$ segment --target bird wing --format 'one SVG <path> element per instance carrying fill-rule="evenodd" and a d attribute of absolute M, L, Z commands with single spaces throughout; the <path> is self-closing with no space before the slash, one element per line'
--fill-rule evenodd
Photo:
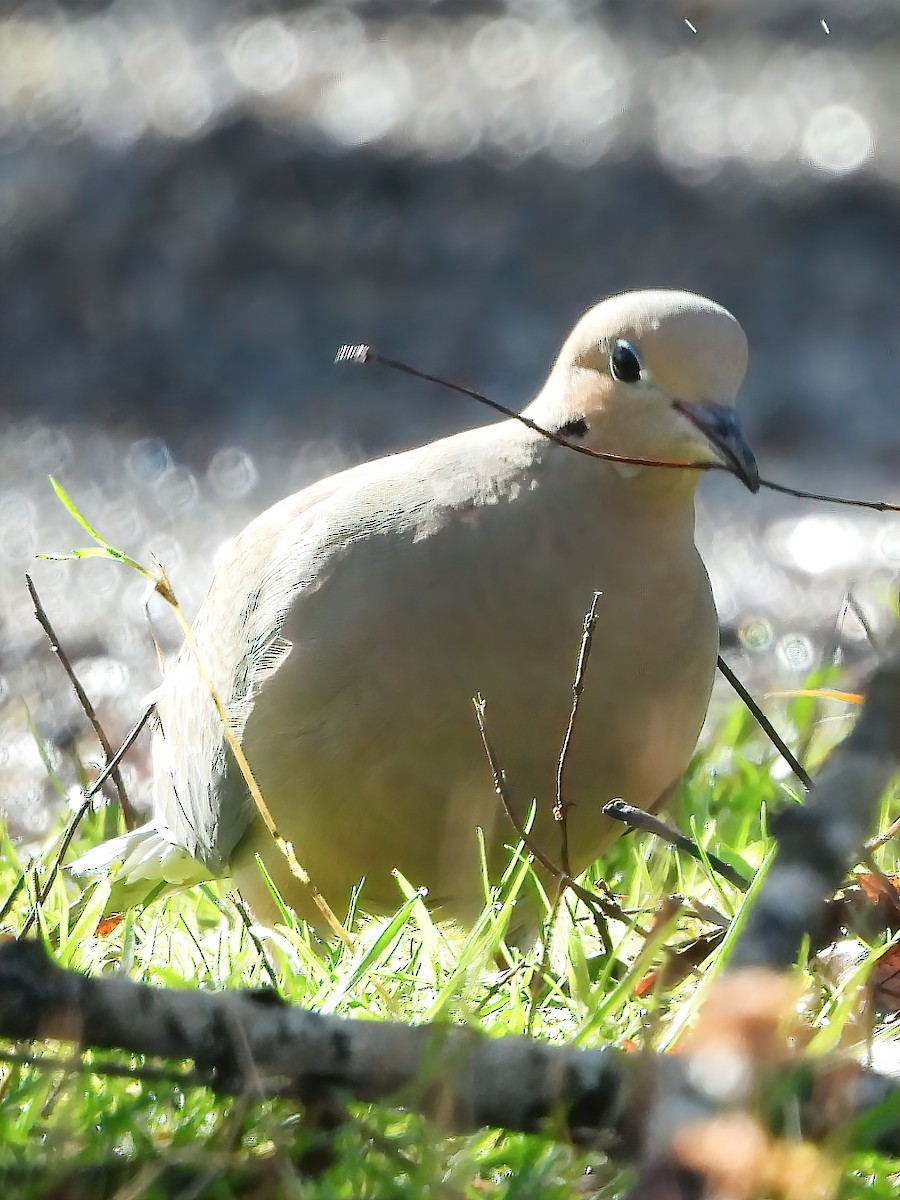
<path fill-rule="evenodd" d="M 209 688 L 213 688 L 225 711 L 231 731 L 239 744 L 259 690 L 268 676 L 280 668 L 291 648 L 279 635 L 285 612 L 303 587 L 312 587 L 329 562 L 328 522 L 321 519 L 345 478 L 346 472 L 315 485 L 265 511 L 234 540 L 222 560 L 193 627 L 193 646 L 186 641 L 167 674 L 156 698 L 157 726 L 153 741 L 156 826 L 216 873 L 224 871 L 232 850 L 247 829 L 253 814 L 246 787 L 234 761 Z"/>
<path fill-rule="evenodd" d="M 391 534 L 425 537 L 460 510 L 485 501 L 484 497 L 516 472 L 523 458 L 534 454 L 534 438 L 497 437 L 497 425 L 470 431 L 415 450 L 366 463 L 318 483 L 268 509 L 236 538 L 220 565 L 193 628 L 194 649 L 186 642 L 157 694 L 157 730 L 153 741 L 156 826 L 215 873 L 225 872 L 232 852 L 254 816 L 246 785 L 235 764 L 209 691 L 210 682 L 223 706 L 232 732 L 239 743 L 260 691 L 291 654 L 291 642 L 282 636 L 285 619 L 306 595 L 322 586 L 339 560 L 361 540 Z"/>

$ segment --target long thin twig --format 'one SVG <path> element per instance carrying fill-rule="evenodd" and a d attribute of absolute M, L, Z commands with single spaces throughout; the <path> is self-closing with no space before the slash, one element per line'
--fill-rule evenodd
<path fill-rule="evenodd" d="M 472 389 L 385 356 L 368 344 L 342 345 L 335 354 L 335 363 L 378 363 L 429 383 L 434 383 L 470 398 L 546 437 L 551 441 L 575 452 L 593 458 L 636 465 L 699 470 L 729 470 L 723 463 L 678 462 L 623 456 L 592 449 L 570 439 L 556 431 L 545 428 L 524 415 Z M 764 731 L 807 789 L 811 786 L 810 777 L 736 676 L 719 655 L 718 662 L 719 668 L 750 710 Z M 760 487 L 798 497 L 886 512 L 900 512 L 900 505 L 884 501 L 870 501 L 809 492 L 761 477 Z"/>
<path fill-rule="evenodd" d="M 746 688 L 720 654 L 717 659 L 718 668 L 746 706 L 801 783 L 809 790 L 812 786 L 812 780 L 805 768 L 800 764 L 772 723 Z"/>
<path fill-rule="evenodd" d="M 40 911 L 49 894 L 60 867 L 78 828 L 91 806 L 91 796 L 85 794 L 79 807 L 70 819 L 65 829 L 51 867 L 43 883 L 39 887 L 35 878 L 35 901 L 21 929 L 17 934 L 17 938 L 25 938 L 36 922 Z"/>
<path fill-rule="evenodd" d="M 842 497 L 830 494 L 818 493 L 796 488 L 761 477 L 759 483 L 762 488 L 803 499 L 807 499 L 847 506 L 863 508 L 881 512 L 900 512 L 900 504 L 883 501 L 870 501 L 858 498 Z"/>
<path fill-rule="evenodd" d="M 542 426 L 523 414 L 483 395 L 477 391 L 423 371 L 382 355 L 368 344 L 342 345 L 335 354 L 335 363 L 378 363 L 424 381 L 434 383 L 471 398 L 501 414 L 515 420 L 553 442 L 587 457 L 625 464 L 673 469 L 706 471 L 711 470 L 727 470 L 725 464 L 714 462 L 705 463 L 682 461 L 673 461 L 622 455 L 593 449 L 571 440 L 560 433 Z"/>
<path fill-rule="evenodd" d="M 28 867 L 20 874 L 17 880 L 0 909 L 0 921 L 4 920 L 12 908 L 19 894 L 25 886 L 27 876 L 31 869 L 32 863 L 29 863 Z"/>
<path fill-rule="evenodd" d="M 103 770 L 85 794 L 89 798 L 93 798 L 102 786 L 109 775 L 118 765 L 121 760 L 136 740 L 154 711 L 154 704 L 150 704 L 143 711 L 126 735 L 123 741 Z"/>
<path fill-rule="evenodd" d="M 506 815 L 516 833 L 527 849 L 559 885 L 570 888 L 589 908 L 597 910 L 614 919 L 627 922 L 627 918 L 618 906 L 598 895 L 590 892 L 577 883 L 544 853 L 526 829 L 517 814 L 507 789 L 505 773 L 500 767 L 488 734 L 484 718 L 485 701 L 479 694 L 473 698 L 476 720 L 484 749 L 492 775 L 494 788 Z"/>
<path fill-rule="evenodd" d="M 35 904 L 17 936 L 21 938 L 28 934 L 36 921 L 41 906 L 45 903 L 66 854 L 82 821 L 91 807 L 91 801 L 102 786 L 106 778 L 122 758 L 140 733 L 153 710 L 153 706 L 149 706 L 133 725 L 122 744 L 110 759 L 101 775 L 83 795 L 82 803 L 70 819 L 64 831 L 51 867 L 42 885 L 36 888 Z M 23 873 L 1 910 L 5 915 L 24 883 L 25 876 Z"/>
<path fill-rule="evenodd" d="M 882 648 L 874 632 L 863 607 L 854 595 L 852 591 L 848 591 L 846 598 L 847 607 L 854 615 L 862 628 L 871 647 L 876 653 L 881 654 Z"/>
<path fill-rule="evenodd" d="M 229 899 L 237 911 L 248 935 L 255 948 L 272 988 L 280 1000 L 285 999 L 273 964 L 270 959 L 265 947 L 257 935 L 253 926 L 253 920 L 240 895 L 235 889 L 228 892 Z"/>
<path fill-rule="evenodd" d="M 613 799 L 602 808 L 603 814 L 621 822 L 631 828 L 650 833 L 670 845 L 685 852 L 702 864 L 705 860 L 724 879 L 743 893 L 749 889 L 750 881 L 738 871 L 716 855 L 708 851 L 702 852 L 694 840 L 652 814 L 626 803 L 620 799 Z"/>
<path fill-rule="evenodd" d="M 583 630 L 572 688 L 572 705 L 557 765 L 556 784 L 556 803 L 553 810 L 554 819 L 560 824 L 561 844 L 561 867 L 566 876 L 571 875 L 568 833 L 568 812 L 571 805 L 564 792 L 564 774 L 576 721 L 588 662 L 590 655 L 594 628 L 597 618 L 597 606 L 603 593 L 595 590 L 589 610 L 584 619 Z"/>
<path fill-rule="evenodd" d="M 383 355 L 368 344 L 342 345 L 335 355 L 335 363 L 378 363 L 424 381 L 434 383 L 468 397 L 522 424 L 558 444 L 588 457 L 633 465 L 706 471 L 713 470 L 730 470 L 724 463 L 712 462 L 707 463 L 671 461 L 624 456 L 592 449 L 573 441 L 558 433 L 543 427 L 521 413 L 497 402 L 474 390 Z M 900 512 L 900 504 L 883 501 L 872 501 L 811 492 L 760 477 L 759 487 L 796 497 L 884 512 Z"/>
<path fill-rule="evenodd" d="M 108 773 L 115 788 L 120 809 L 126 829 L 131 830 L 135 827 L 134 814 L 120 773 L 117 767 L 110 769 L 109 765 L 113 758 L 113 750 L 94 708 L 75 672 L 70 660 L 63 649 L 40 599 L 31 576 L 26 572 L 25 581 L 33 603 L 36 618 L 47 636 L 52 652 L 56 655 L 72 686 L 77 698 L 95 733 L 103 751 Z"/>

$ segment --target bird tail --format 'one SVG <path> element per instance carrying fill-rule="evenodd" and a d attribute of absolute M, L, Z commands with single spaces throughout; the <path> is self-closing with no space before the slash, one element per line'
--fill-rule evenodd
<path fill-rule="evenodd" d="M 121 912 L 209 878 L 209 873 L 201 863 L 171 841 L 152 824 L 145 824 L 130 832 L 112 839 L 89 851 L 67 867 L 67 871 L 78 879 L 106 874 L 111 880 L 111 892 L 106 908 L 109 913 Z"/>

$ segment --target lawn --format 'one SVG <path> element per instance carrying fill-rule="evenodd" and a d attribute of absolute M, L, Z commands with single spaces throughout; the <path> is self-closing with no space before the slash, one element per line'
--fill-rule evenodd
<path fill-rule="evenodd" d="M 99 883 L 85 902 L 73 880 L 58 875 L 40 908 L 36 933 L 59 964 L 93 974 L 122 970 L 135 980 L 172 987 L 275 988 L 292 1004 L 372 1020 L 462 1022 L 491 1034 L 524 1033 L 552 1042 L 664 1050 L 675 1047 L 728 956 L 728 936 L 705 962 L 685 948 L 716 932 L 715 919 L 739 920 L 745 893 L 713 871 L 705 852 L 715 853 L 750 880 L 767 862 L 769 812 L 799 802 L 802 792 L 747 710 L 722 692 L 705 739 L 669 811 L 671 822 L 697 840 L 700 859 L 675 850 L 650 834 L 627 833 L 582 882 L 602 882 L 624 914 L 600 933 L 594 916 L 568 892 L 559 904 L 549 949 L 523 957 L 503 942 L 508 917 L 522 889 L 539 887 L 511 828 L 509 866 L 504 879 L 485 883 L 485 909 L 471 932 L 434 925 L 419 895 L 400 878 L 395 917 L 375 922 L 359 916 L 352 945 L 324 945 L 289 917 L 275 932 L 247 926 L 223 883 L 196 888 L 129 914 L 114 929 L 98 928 L 107 886 Z M 68 1043 L 2 1047 L 9 1060 L 0 1067 L 0 1176 L 4 1196 L 74 1198 L 387 1197 L 619 1197 L 631 1178 L 596 1146 L 573 1148 L 552 1137 L 488 1131 L 464 1137 L 448 1135 L 415 1114 L 356 1103 L 344 1110 L 303 1112 L 290 1102 L 219 1097 L 192 1079 L 190 1064 L 144 1063 L 125 1055 L 87 1054 L 73 1062 Z M 864 985 L 867 969 L 896 936 L 889 931 L 871 934 L 864 966 L 841 973 L 823 971 L 804 954 L 796 969 L 805 987 L 802 1014 L 810 1057 L 841 1047 L 861 1054 L 867 1040 L 876 1064 L 891 1051 L 890 1017 L 872 1015 Z M 840 699 L 778 697 L 765 707 L 811 771 L 848 728 L 855 711 Z M 8 842 L 3 847 L 0 896 L 15 895 L 3 915 L 3 933 L 14 935 L 24 926 L 55 854 L 52 844 L 33 862 Z M 842 1198 L 896 1196 L 898 1163 L 834 1145 Z M 83 820 L 69 853 L 79 853 L 109 834 L 116 813 L 100 809 Z M 896 871 L 896 848 L 889 842 L 876 856 L 884 871 Z M 896 816 L 896 793 L 884 798 L 881 826 Z"/>

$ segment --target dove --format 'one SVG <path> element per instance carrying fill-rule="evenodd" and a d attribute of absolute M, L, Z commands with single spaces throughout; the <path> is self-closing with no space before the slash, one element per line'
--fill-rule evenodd
<path fill-rule="evenodd" d="M 533 843 L 559 863 L 561 828 L 553 816 L 557 762 L 572 703 L 572 681 L 586 612 L 598 591 L 592 648 L 565 770 L 570 868 L 575 875 L 593 863 L 622 828 L 600 812 L 612 797 L 651 811 L 676 787 L 694 751 L 711 693 L 718 646 L 717 618 L 708 576 L 694 543 L 694 494 L 704 465 L 724 468 L 755 492 L 759 471 L 734 409 L 747 364 L 747 340 L 739 323 L 724 307 L 690 292 L 654 290 L 621 293 L 592 306 L 572 328 L 541 390 L 517 418 L 490 423 L 339 472 L 276 504 L 250 523 L 227 548 L 186 643 L 159 685 L 153 741 L 154 806 L 152 822 L 90 852 L 72 867 L 76 874 L 113 872 L 112 906 L 124 907 L 209 877 L 230 876 L 263 923 L 279 919 L 258 859 L 296 915 L 323 929 L 322 917 L 263 822 L 227 744 L 209 689 L 214 689 L 277 827 L 325 900 L 341 917 L 362 880 L 359 908 L 374 914 L 395 910 L 400 899 L 395 870 L 420 889 L 435 915 L 469 924 L 485 902 L 476 831 L 482 831 L 489 870 L 500 872 L 517 837 L 498 799 L 475 720 L 472 697 L 481 694 L 493 750 L 521 820 L 534 802 Z M 683 464 L 676 468 L 591 458 L 553 440 L 534 426 L 579 447 L 623 457 Z"/>

